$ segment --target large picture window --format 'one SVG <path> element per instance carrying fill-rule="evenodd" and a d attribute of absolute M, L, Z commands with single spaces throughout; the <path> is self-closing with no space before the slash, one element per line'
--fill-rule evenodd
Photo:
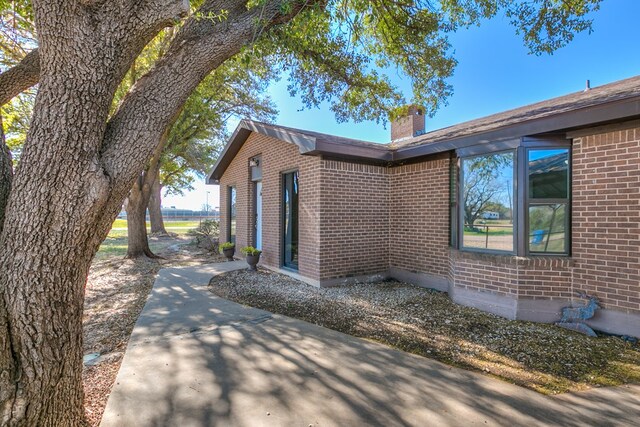
<path fill-rule="evenodd" d="M 528 252 L 533 253 L 548 253 L 565 254 L 569 252 L 568 244 L 570 184 L 569 177 L 569 149 L 528 149 L 527 154 L 527 214 Z"/>
<path fill-rule="evenodd" d="M 459 180 L 457 187 L 457 203 L 452 210 L 457 216 L 457 226 L 452 230 L 453 244 L 462 249 L 467 250 L 517 254 L 521 256 L 550 254 L 559 255 L 568 255 L 570 251 L 571 173 L 571 151 L 565 140 L 526 139 L 459 150 Z"/>
<path fill-rule="evenodd" d="M 227 224 L 228 240 L 229 242 L 236 243 L 236 234 L 237 202 L 236 204 L 237 194 L 236 189 L 233 185 L 228 188 L 228 209 L 227 216 L 228 220 Z"/>
<path fill-rule="evenodd" d="M 462 209 L 463 223 L 462 244 L 464 248 L 511 252 L 514 250 L 514 209 L 513 205 L 514 167 L 515 156 L 514 151 L 503 152 L 462 159 Z"/>

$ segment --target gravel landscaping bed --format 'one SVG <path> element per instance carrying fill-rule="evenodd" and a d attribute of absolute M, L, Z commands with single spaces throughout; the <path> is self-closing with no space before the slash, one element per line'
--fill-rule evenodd
<path fill-rule="evenodd" d="M 214 294 L 233 301 L 303 320 L 358 337 L 374 340 L 406 351 L 435 359 L 448 364 L 485 373 L 546 394 L 554 394 L 597 387 L 633 383 L 640 384 L 640 346 L 610 335 L 592 338 L 551 325 L 519 321 L 512 321 L 474 309 L 455 304 L 443 293 L 391 280 L 373 284 L 357 284 L 343 287 L 318 289 L 287 276 L 261 269 L 257 272 L 242 270 L 226 273 L 212 278 L 208 287 Z"/>

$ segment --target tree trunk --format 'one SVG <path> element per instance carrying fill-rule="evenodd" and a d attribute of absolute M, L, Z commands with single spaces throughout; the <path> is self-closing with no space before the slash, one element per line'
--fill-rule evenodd
<path fill-rule="evenodd" d="M 152 193 L 153 182 L 159 174 L 160 162 L 161 155 L 168 137 L 169 130 L 167 129 L 156 148 L 152 157 L 146 169 L 140 175 L 130 191 L 126 204 L 127 216 L 128 242 L 128 248 L 126 257 L 131 259 L 141 257 L 156 258 L 160 258 L 151 251 L 149 247 L 146 226 L 146 213 Z"/>
<path fill-rule="evenodd" d="M 168 235 L 164 223 L 161 208 L 161 199 L 162 185 L 161 187 L 159 176 L 157 175 L 153 182 L 148 207 L 150 218 L 151 230 L 151 234 L 158 235 Z"/>
<path fill-rule="evenodd" d="M 10 151 L 5 142 L 2 117 L 0 114 L 0 235 L 2 232 L 6 206 L 11 189 L 11 185 L 13 174 L 12 159 Z"/>
<path fill-rule="evenodd" d="M 163 135 L 145 171 L 141 173 L 138 179 L 134 184 L 129 194 L 125 208 L 127 212 L 128 248 L 126 257 L 131 259 L 141 257 L 156 258 L 160 258 L 151 251 L 149 247 L 146 226 L 146 213 L 152 193 L 153 181 L 155 181 L 159 173 L 160 162 L 161 154 L 167 141 L 168 131 Z"/>
<path fill-rule="evenodd" d="M 145 198 L 148 202 L 148 192 L 143 191 L 143 176 L 141 176 L 139 182 L 136 182 L 132 188 L 125 204 L 125 208 L 127 213 L 127 223 L 128 245 L 127 253 L 126 257 L 131 259 L 143 257 L 154 258 L 159 258 L 149 248 L 146 226 L 146 207 Z"/>
<path fill-rule="evenodd" d="M 176 0 L 132 2 L 75 1 L 50 2 L 33 0 L 33 6 L 39 42 L 40 81 L 29 132 L 12 185 L 5 212 L 5 226 L 0 235 L 0 426 L 79 426 L 84 424 L 82 381 L 82 320 L 85 284 L 91 261 L 108 232 L 134 182 L 189 95 L 206 75 L 254 39 L 259 24 L 264 29 L 292 18 L 306 3 L 295 3 L 284 9 L 280 0 L 268 0 L 259 7 L 247 9 L 246 2 L 237 0 L 205 1 L 203 13 L 228 12 L 225 20 L 192 19 L 183 26 L 170 50 L 148 75 L 139 81 L 112 117 L 109 112 L 115 92 L 134 59 L 161 28 L 175 23 L 186 11 L 187 2 Z"/>
<path fill-rule="evenodd" d="M 153 15 L 143 9 L 154 2 L 129 3 L 128 14 L 121 12 L 119 3 L 101 2 L 95 7 L 89 7 L 83 2 L 46 2 L 33 0 L 33 6 L 40 45 L 40 83 L 29 132 L 13 182 L 5 213 L 5 226 L 0 235 L 0 426 L 84 426 L 82 379 L 82 317 L 85 283 L 92 258 L 107 233 L 122 200 L 113 200 L 113 190 L 133 182 L 115 182 L 105 171 L 100 152 L 114 94 L 131 61 L 158 31 L 177 18 L 176 6 L 164 1 L 167 11 L 154 4 Z"/>

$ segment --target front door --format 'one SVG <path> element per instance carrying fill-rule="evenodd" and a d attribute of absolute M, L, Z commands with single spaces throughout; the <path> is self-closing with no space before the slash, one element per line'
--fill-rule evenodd
<path fill-rule="evenodd" d="M 255 193 L 256 197 L 255 204 L 255 248 L 262 250 L 262 182 L 258 180 L 255 184 Z"/>

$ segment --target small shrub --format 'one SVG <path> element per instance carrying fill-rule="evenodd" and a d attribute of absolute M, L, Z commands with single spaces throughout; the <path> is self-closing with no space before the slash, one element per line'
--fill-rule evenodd
<path fill-rule="evenodd" d="M 259 250 L 251 246 L 246 246 L 241 249 L 241 252 L 246 255 L 256 256 L 261 254 L 261 250 Z"/>
<path fill-rule="evenodd" d="M 210 219 L 206 219 L 201 221 L 197 227 L 188 233 L 195 236 L 195 242 L 198 247 L 205 249 L 214 253 L 218 252 L 219 221 Z"/>
<path fill-rule="evenodd" d="M 235 244 L 231 242 L 225 242 L 220 245 L 220 249 L 222 250 L 235 248 Z"/>
<path fill-rule="evenodd" d="M 202 235 L 210 237 L 217 237 L 219 234 L 219 221 L 211 219 L 206 219 L 201 221 L 198 227 L 193 230 L 193 233 L 197 235 Z"/>

